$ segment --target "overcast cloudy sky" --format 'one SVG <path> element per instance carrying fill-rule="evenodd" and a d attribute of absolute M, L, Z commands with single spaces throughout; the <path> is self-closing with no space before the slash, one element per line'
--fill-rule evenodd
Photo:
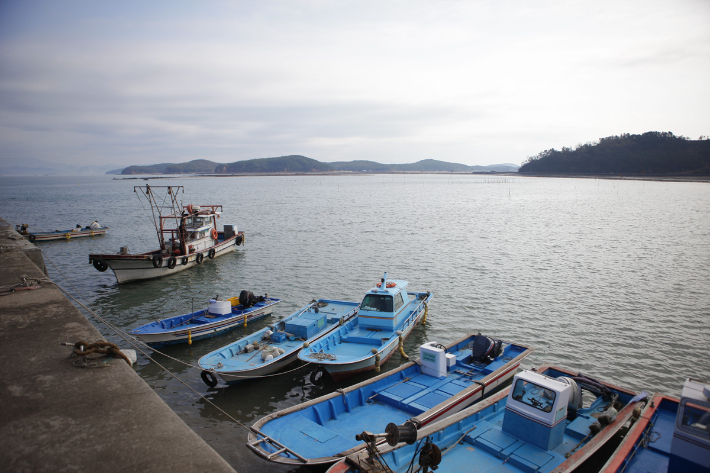
<path fill-rule="evenodd" d="M 298 153 L 325 162 L 364 159 L 387 163 L 407 163 L 429 158 L 468 164 L 517 163 L 545 149 L 572 146 L 612 134 L 668 131 L 694 139 L 710 133 L 710 0 L 414 1 L 70 1 L 1 0 L 0 5 L 0 165 L 36 158 L 52 162 L 120 165 L 180 162 L 201 158 L 225 162 Z"/>

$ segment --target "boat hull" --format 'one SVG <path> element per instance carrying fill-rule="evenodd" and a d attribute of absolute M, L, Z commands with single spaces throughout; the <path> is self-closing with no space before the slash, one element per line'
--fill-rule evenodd
<path fill-rule="evenodd" d="M 118 283 L 157 278 L 175 274 L 198 265 L 198 255 L 202 254 L 202 264 L 209 260 L 208 253 L 211 248 L 215 250 L 215 258 L 236 250 L 237 237 L 244 234 L 240 231 L 239 234 L 221 242 L 199 253 L 193 253 L 187 256 L 177 256 L 175 266 L 171 269 L 168 264 L 168 257 L 164 257 L 160 266 L 155 267 L 153 263 L 153 257 L 158 252 L 152 252 L 133 255 L 124 255 L 98 254 L 90 255 L 90 263 L 97 261 L 104 262 L 114 273 Z"/>
<path fill-rule="evenodd" d="M 277 341 L 272 338 L 266 343 L 271 347 L 278 347 L 285 352 L 268 361 L 260 361 L 259 351 L 245 351 L 246 345 L 256 342 L 263 343 L 268 337 L 267 331 L 278 332 L 285 332 L 288 323 L 292 322 L 307 314 L 317 313 L 312 303 L 297 311 L 269 327 L 265 327 L 243 338 L 201 357 L 198 364 L 201 368 L 217 375 L 229 384 L 272 374 L 298 361 L 298 354 L 302 349 L 305 342 L 311 343 L 326 335 L 331 331 L 339 326 L 339 319 L 348 320 L 356 314 L 359 304 L 354 302 L 319 299 L 316 303 L 320 304 L 325 303 L 325 307 L 320 307 L 320 314 L 328 320 L 322 327 L 306 339 L 293 337 Z"/>
<path fill-rule="evenodd" d="M 69 230 L 52 232 L 36 233 L 31 233 L 24 236 L 32 242 L 40 242 L 56 240 L 69 240 L 77 238 L 98 236 L 106 234 L 108 227 L 101 227 L 97 229 L 83 229 L 79 231 L 75 231 Z"/>
<path fill-rule="evenodd" d="M 171 332 L 140 333 L 136 331 L 128 332 L 139 338 L 149 345 L 156 346 L 160 346 L 184 343 L 189 339 L 195 341 L 219 335 L 238 327 L 243 326 L 244 322 L 244 314 L 240 314 L 210 323 L 193 326 L 187 326 L 183 329 Z M 271 314 L 275 303 L 253 311 L 246 312 L 247 318 L 247 324 L 251 321 L 259 319 Z"/>
<path fill-rule="evenodd" d="M 372 356 L 354 361 L 348 362 L 327 361 L 319 363 L 329 374 L 333 380 L 337 382 L 357 374 L 373 370 L 376 368 L 376 357 L 374 352 Z M 433 296 L 430 293 L 425 300 L 420 300 L 418 305 L 415 309 L 410 323 L 403 324 L 398 328 L 402 333 L 402 340 L 406 339 L 410 334 L 416 325 L 420 323 L 424 315 L 428 303 Z M 380 357 L 379 365 L 382 365 L 390 359 L 395 352 L 399 345 L 399 339 L 397 335 L 393 334 L 385 343 L 377 348 L 377 353 Z M 305 352 L 299 356 L 304 361 L 312 361 L 307 358 Z M 334 349 L 332 353 L 338 353 Z"/>

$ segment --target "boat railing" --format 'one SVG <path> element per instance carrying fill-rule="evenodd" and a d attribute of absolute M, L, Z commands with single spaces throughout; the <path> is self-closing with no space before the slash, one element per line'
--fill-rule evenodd
<path fill-rule="evenodd" d="M 287 453 L 293 456 L 303 463 L 307 463 L 309 461 L 299 454 L 261 432 L 253 426 L 249 429 L 256 434 L 256 441 L 247 441 L 247 447 L 251 449 L 260 456 L 269 460 L 271 460 L 275 457 L 283 453 Z M 265 448 L 262 447 L 263 453 L 257 446 L 262 443 L 266 443 L 276 450 L 272 453 L 268 452 Z"/>

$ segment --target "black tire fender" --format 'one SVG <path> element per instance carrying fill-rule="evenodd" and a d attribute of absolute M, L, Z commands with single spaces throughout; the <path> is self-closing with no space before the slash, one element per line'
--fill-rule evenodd
<path fill-rule="evenodd" d="M 243 237 L 242 235 L 238 235 L 236 238 L 236 246 L 238 246 L 242 245 L 243 241 Z"/>
<path fill-rule="evenodd" d="M 101 272 L 105 272 L 108 268 L 108 264 L 104 261 L 95 259 L 94 261 L 93 259 L 93 265 L 97 270 Z"/>
<path fill-rule="evenodd" d="M 218 380 L 214 372 L 203 370 L 201 373 L 201 378 L 206 385 L 211 388 L 213 388 L 218 384 Z"/>
<path fill-rule="evenodd" d="M 177 261 L 175 257 L 176 256 L 170 256 L 170 257 L 168 260 L 167 265 L 169 269 L 174 269 L 176 265 Z"/>
<path fill-rule="evenodd" d="M 30 242 L 34 242 L 36 238 L 36 236 L 31 234 L 28 238 Z"/>
<path fill-rule="evenodd" d="M 187 265 L 188 261 L 189 261 L 189 257 L 187 256 L 186 256 L 182 258 L 182 260 L 181 264 L 183 265 Z"/>
<path fill-rule="evenodd" d="M 315 385 L 321 386 L 324 382 L 324 378 L 325 370 L 322 366 L 318 366 L 315 370 L 312 371 L 309 378 L 311 383 Z"/>
<path fill-rule="evenodd" d="M 204 257 L 205 256 L 201 253 L 197 253 L 195 260 L 197 264 L 202 264 Z"/>
<path fill-rule="evenodd" d="M 154 268 L 158 268 L 162 266 L 163 260 L 162 256 L 160 255 L 154 255 L 152 259 L 152 263 L 154 267 Z"/>
<path fill-rule="evenodd" d="M 208 251 L 208 258 L 210 259 L 214 259 L 216 252 L 214 248 L 213 248 Z"/>

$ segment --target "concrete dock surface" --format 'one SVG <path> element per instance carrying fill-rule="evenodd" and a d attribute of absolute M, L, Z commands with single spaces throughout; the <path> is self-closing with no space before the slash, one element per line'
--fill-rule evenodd
<path fill-rule="evenodd" d="M 40 250 L 20 237 L 8 223 L 0 219 L 0 406 L 0 470 L 7 472 L 67 471 L 140 472 L 235 472 L 233 468 L 181 420 L 135 372 L 126 362 L 118 358 L 110 359 L 108 368 L 85 368 L 73 366 L 77 358 L 71 359 L 72 347 L 59 344 L 83 340 L 91 343 L 102 339 L 101 335 L 79 310 L 50 282 L 44 281 L 35 289 L 22 289 L 23 277 L 36 280 L 46 278 Z M 42 262 L 41 270 L 32 260 Z"/>

